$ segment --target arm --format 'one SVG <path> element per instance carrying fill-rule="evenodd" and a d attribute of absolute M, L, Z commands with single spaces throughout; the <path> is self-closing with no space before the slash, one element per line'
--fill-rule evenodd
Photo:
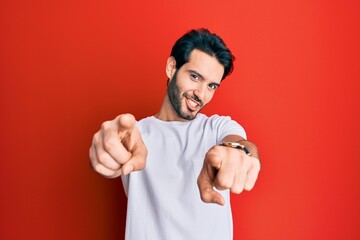
<path fill-rule="evenodd" d="M 221 142 L 238 142 L 246 147 L 250 151 L 251 156 L 247 155 L 243 150 L 219 145 L 212 147 L 206 154 L 203 167 L 198 178 L 198 184 L 202 200 L 208 203 L 216 203 L 224 206 L 224 200 L 222 196 L 212 188 L 214 187 L 219 190 L 230 189 L 231 192 L 238 194 L 245 190 L 250 191 L 253 187 L 257 179 L 260 168 L 260 162 L 258 152 L 256 146 L 252 143 L 237 135 L 227 135 Z"/>
<path fill-rule="evenodd" d="M 102 125 L 101 129 L 94 135 L 92 144 L 89 151 L 90 161 L 92 168 L 101 175 L 108 178 L 115 178 L 122 174 L 125 175 L 133 171 L 144 169 L 147 155 L 147 149 L 141 137 L 141 134 L 136 126 L 136 122 L 134 116 L 129 114 L 118 115 L 114 120 L 105 122 Z"/>

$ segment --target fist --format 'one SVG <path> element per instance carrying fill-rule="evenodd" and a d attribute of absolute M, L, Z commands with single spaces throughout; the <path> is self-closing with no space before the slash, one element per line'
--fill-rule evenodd
<path fill-rule="evenodd" d="M 207 152 L 205 157 L 203 167 L 198 178 L 198 185 L 201 197 L 202 200 L 207 203 L 215 203 L 221 205 L 225 205 L 224 199 L 221 194 L 214 190 L 214 187 L 219 190 L 223 190 L 228 189 L 232 192 L 237 194 L 241 193 L 244 189 L 248 191 L 252 189 L 257 179 L 260 168 L 260 160 L 254 157 L 246 155 L 244 151 L 226 146 L 215 146 Z"/>
<path fill-rule="evenodd" d="M 136 125 L 136 121 L 133 115 L 129 114 L 118 115 L 114 120 L 105 122 L 102 125 L 100 130 L 93 136 L 93 140 L 89 152 L 91 167 L 97 172 L 103 176 L 109 178 L 114 178 L 122 174 L 125 175 L 130 173 L 130 172 L 143 169 L 145 166 L 147 154 L 147 149 L 143 141 L 140 133 Z"/>

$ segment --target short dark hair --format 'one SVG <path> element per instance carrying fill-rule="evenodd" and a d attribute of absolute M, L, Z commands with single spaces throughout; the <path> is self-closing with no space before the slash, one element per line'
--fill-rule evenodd
<path fill-rule="evenodd" d="M 188 62 L 191 52 L 195 49 L 202 51 L 214 57 L 222 64 L 224 68 L 224 72 L 223 76 L 221 80 L 225 79 L 232 72 L 234 67 L 233 62 L 235 58 L 224 42 L 220 37 L 215 34 L 204 28 L 191 30 L 178 39 L 174 45 L 171 52 L 171 56 L 175 57 L 176 64 L 176 68 L 180 69 L 182 65 Z"/>

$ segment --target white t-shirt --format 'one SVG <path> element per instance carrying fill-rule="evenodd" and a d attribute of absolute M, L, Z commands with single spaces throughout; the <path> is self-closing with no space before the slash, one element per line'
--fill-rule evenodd
<path fill-rule="evenodd" d="M 225 240 L 232 239 L 233 233 L 229 190 L 220 191 L 226 201 L 224 206 L 202 202 L 197 184 L 197 178 L 202 167 L 205 155 L 210 148 L 220 143 L 223 138 L 228 135 L 239 135 L 246 138 L 245 130 L 229 117 L 215 115 L 208 117 L 203 114 L 198 114 L 194 120 L 186 122 L 172 121 L 162 121 L 154 117 L 150 117 L 140 120 L 137 124 L 148 151 L 148 155 L 145 170 L 134 172 L 123 178 L 122 176 L 124 188 L 127 194 L 128 200 L 126 227 L 126 240 L 212 240 Z"/>

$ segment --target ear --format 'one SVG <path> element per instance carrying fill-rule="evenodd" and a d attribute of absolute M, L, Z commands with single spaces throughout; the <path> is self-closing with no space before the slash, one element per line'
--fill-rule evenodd
<path fill-rule="evenodd" d="M 166 71 L 167 77 L 171 80 L 174 75 L 176 71 L 176 62 L 174 57 L 170 56 L 167 61 L 166 67 Z"/>

